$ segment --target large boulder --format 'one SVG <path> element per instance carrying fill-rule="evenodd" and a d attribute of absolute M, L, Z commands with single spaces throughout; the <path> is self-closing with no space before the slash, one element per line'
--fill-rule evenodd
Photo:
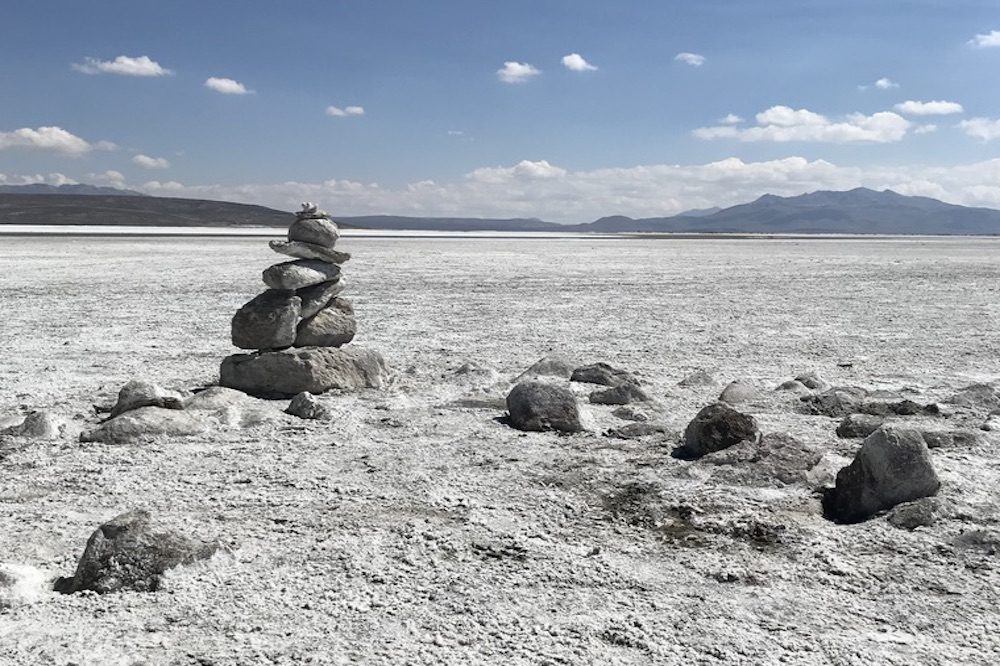
<path fill-rule="evenodd" d="M 321 310 L 313 316 L 300 322 L 293 346 L 300 347 L 316 346 L 327 347 L 339 347 L 348 343 L 353 339 L 356 333 L 356 322 L 354 316 L 333 305 Z"/>
<path fill-rule="evenodd" d="M 510 414 L 510 421 L 513 426 L 521 430 L 533 431 L 556 430 L 566 432 L 576 432 L 584 430 L 579 406 L 575 395 L 570 389 L 549 382 L 535 381 L 526 381 L 518 384 L 511 390 L 506 399 L 507 408 Z"/>
<path fill-rule="evenodd" d="M 208 423 L 202 418 L 186 411 L 149 406 L 128 411 L 106 421 L 96 428 L 82 432 L 80 436 L 80 442 L 101 442 L 111 444 L 127 443 L 139 439 L 160 436 L 189 436 L 203 433 L 208 430 Z"/>
<path fill-rule="evenodd" d="M 314 259 L 338 265 L 347 262 L 352 256 L 348 253 L 339 251 L 332 248 L 308 242 L 271 240 L 268 245 L 276 252 L 301 259 Z"/>
<path fill-rule="evenodd" d="M 849 414 L 842 419 L 836 430 L 836 435 L 841 438 L 863 438 L 868 436 L 874 432 L 884 424 L 884 419 L 879 416 L 867 414 Z"/>
<path fill-rule="evenodd" d="M 262 278 L 265 284 L 272 289 L 281 290 L 296 290 L 329 281 L 339 278 L 341 271 L 339 266 L 316 260 L 300 259 L 273 265 L 263 271 Z"/>
<path fill-rule="evenodd" d="M 109 413 L 112 418 L 129 411 L 143 407 L 158 407 L 166 409 L 182 409 L 184 398 L 180 392 L 163 388 L 151 382 L 133 379 L 128 382 L 119 390 L 117 402 Z"/>
<path fill-rule="evenodd" d="M 538 360 L 522 373 L 514 380 L 517 383 L 524 381 L 546 377 L 558 379 L 569 379 L 573 372 L 574 366 L 569 360 L 562 356 L 557 354 L 552 354 L 544 357 Z"/>
<path fill-rule="evenodd" d="M 737 404 L 750 402 L 759 398 L 760 394 L 759 390 L 750 383 L 743 380 L 736 380 L 727 385 L 718 397 L 719 401 L 731 404 Z"/>
<path fill-rule="evenodd" d="M 223 360 L 220 371 L 220 385 L 262 397 L 289 397 L 302 392 L 319 393 L 332 389 L 380 388 L 386 379 L 387 369 L 382 356 L 375 351 L 349 346 L 340 348 L 324 347 L 304 347 L 271 352 L 232 355 Z"/>
<path fill-rule="evenodd" d="M 627 381 L 615 387 L 595 391 L 589 394 L 589 401 L 595 404 L 618 405 L 624 405 L 636 402 L 645 402 L 651 400 L 650 396 L 634 381 Z"/>
<path fill-rule="evenodd" d="M 291 346 L 295 339 L 297 324 L 300 316 L 302 300 L 293 291 L 269 289 L 254 298 L 241 307 L 234 316 L 231 323 L 231 334 L 233 345 L 243 349 L 278 349 Z"/>
<path fill-rule="evenodd" d="M 627 371 L 616 368 L 608 364 L 601 362 L 589 365 L 580 367 L 573 370 L 570 377 L 571 381 L 578 382 L 599 384 L 609 386 L 616 386 L 630 380 L 634 381 L 634 377 Z"/>
<path fill-rule="evenodd" d="M 293 242 L 308 243 L 327 248 L 333 248 L 340 235 L 337 225 L 330 220 L 320 217 L 304 218 L 300 217 L 288 229 L 288 240 Z"/>
<path fill-rule="evenodd" d="M 90 590 L 101 594 L 123 590 L 154 592 L 159 588 L 162 575 L 171 568 L 210 557 L 217 551 L 218 544 L 190 538 L 175 531 L 156 525 L 146 510 L 134 510 L 118 516 L 96 529 L 89 539 L 72 578 L 60 578 L 56 585 L 58 591 L 68 593 Z"/>
<path fill-rule="evenodd" d="M 299 316 L 304 319 L 311 317 L 330 304 L 346 287 L 345 279 L 342 275 L 338 280 L 325 282 L 298 290 L 296 294 L 301 300 L 301 306 Z"/>
<path fill-rule="evenodd" d="M 686 458 L 698 458 L 706 454 L 724 449 L 744 441 L 757 442 L 762 437 L 756 422 L 753 416 L 742 413 L 725 403 L 718 402 L 705 406 L 686 427 L 683 444 L 675 450 L 675 455 Z"/>
<path fill-rule="evenodd" d="M 931 461 L 929 450 L 919 431 L 884 426 L 866 438 L 851 464 L 838 471 L 835 487 L 826 492 L 823 501 L 824 511 L 828 518 L 841 523 L 860 522 L 879 512 L 899 504 L 936 494 L 940 483 Z"/>

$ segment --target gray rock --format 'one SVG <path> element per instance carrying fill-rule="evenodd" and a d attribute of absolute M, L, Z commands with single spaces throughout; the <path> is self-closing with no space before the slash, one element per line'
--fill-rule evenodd
<path fill-rule="evenodd" d="M 341 265 L 350 260 L 351 254 L 313 243 L 297 241 L 287 241 L 273 240 L 269 242 L 270 248 L 278 253 L 297 258 L 318 260 L 333 264 Z"/>
<path fill-rule="evenodd" d="M 810 389 L 800 382 L 796 380 L 788 380 L 777 386 L 775 390 L 791 392 L 800 395 L 802 395 L 811 393 Z"/>
<path fill-rule="evenodd" d="M 307 392 L 302 392 L 293 397 L 288 408 L 284 411 L 289 414 L 303 419 L 324 420 L 331 420 L 333 415 L 330 409 L 325 405 L 319 402 L 318 398 L 312 394 Z"/>
<path fill-rule="evenodd" d="M 561 379 L 569 379 L 573 372 L 574 365 L 563 356 L 557 354 L 554 354 L 543 357 L 537 361 L 515 379 L 515 383 L 543 377 L 547 377 Z"/>
<path fill-rule="evenodd" d="M 768 433 L 758 441 L 744 440 L 726 448 L 703 455 L 701 463 L 715 465 L 721 468 L 713 473 L 713 479 L 732 485 L 742 485 L 759 487 L 780 486 L 798 483 L 809 483 L 808 475 L 822 459 L 824 452 L 817 447 L 803 442 L 786 433 Z"/>
<path fill-rule="evenodd" d="M 843 456 L 830 452 L 824 452 L 817 463 L 806 473 L 805 480 L 808 485 L 817 490 L 823 490 L 834 487 L 839 470 L 850 464 L 851 460 Z"/>
<path fill-rule="evenodd" d="M 297 325 L 300 315 L 302 301 L 293 291 L 269 289 L 254 298 L 241 307 L 232 319 L 231 326 L 231 336 L 233 345 L 243 349 L 279 349 L 291 346 L 295 339 Z"/>
<path fill-rule="evenodd" d="M 577 432 L 583 430 L 581 414 L 575 395 L 568 388 L 547 382 L 529 381 L 517 384 L 507 396 L 506 403 L 510 416 L 510 422 L 517 429 L 531 431 L 558 430 L 565 432 Z"/>
<path fill-rule="evenodd" d="M 830 388 L 830 384 L 821 378 L 815 371 L 802 374 L 796 377 L 795 380 L 802 384 L 807 388 L 811 390 L 824 391 Z"/>
<path fill-rule="evenodd" d="M 852 463 L 838 472 L 835 487 L 826 492 L 823 501 L 826 517 L 841 523 L 860 522 L 881 511 L 899 504 L 935 494 L 941 485 L 932 464 L 929 451 L 919 431 L 884 426 L 866 438 Z"/>
<path fill-rule="evenodd" d="M 250 396 L 243 392 L 222 386 L 212 386 L 196 394 L 185 401 L 184 409 L 196 417 L 210 418 L 225 426 L 238 427 L 250 427 L 279 420 L 282 413 L 269 403 Z"/>
<path fill-rule="evenodd" d="M 741 380 L 736 380 L 726 386 L 718 398 L 719 401 L 725 402 L 731 404 L 739 404 L 753 401 L 760 397 L 758 389 L 748 382 Z"/>
<path fill-rule="evenodd" d="M 313 316 L 300 322 L 294 344 L 297 347 L 319 346 L 324 347 L 339 347 L 350 342 L 356 334 L 356 322 L 354 316 L 345 312 L 333 303 Z"/>
<path fill-rule="evenodd" d="M 109 419 L 96 428 L 81 433 L 80 442 L 100 442 L 115 444 L 130 442 L 135 440 L 160 436 L 189 436 L 204 433 L 209 429 L 205 420 L 185 411 L 155 407 L 141 407 Z"/>
<path fill-rule="evenodd" d="M 839 418 L 858 412 L 863 401 L 867 395 L 867 390 L 855 387 L 836 387 L 818 394 L 800 396 L 801 408 L 804 413 Z"/>
<path fill-rule="evenodd" d="M 704 407 L 688 425 L 685 431 L 683 445 L 674 452 L 676 456 L 688 458 L 697 458 L 709 453 L 727 448 L 743 441 L 758 442 L 762 436 L 753 416 L 739 412 L 725 403 L 717 402 Z"/>
<path fill-rule="evenodd" d="M 677 386 L 688 388 L 715 386 L 716 380 L 705 369 L 698 369 L 678 382 Z"/>
<path fill-rule="evenodd" d="M 900 504 L 893 508 L 886 517 L 888 522 L 895 527 L 910 531 L 920 527 L 932 526 L 937 522 L 942 510 L 941 502 L 937 498 L 931 497 L 925 497 L 914 501 Z"/>
<path fill-rule="evenodd" d="M 621 419 L 638 422 L 644 422 L 649 421 L 649 415 L 645 412 L 638 409 L 633 406 L 627 405 L 623 405 L 615 409 L 610 413 L 614 416 Z"/>
<path fill-rule="evenodd" d="M 973 384 L 959 390 L 944 401 L 949 404 L 972 409 L 991 411 L 995 409 L 1000 409 L 1000 394 L 991 384 Z"/>
<path fill-rule="evenodd" d="M 332 300 L 340 294 L 346 287 L 345 279 L 342 275 L 338 280 L 325 282 L 298 290 L 296 294 L 301 300 L 301 305 L 299 316 L 304 319 L 311 317 L 330 304 Z"/>
<path fill-rule="evenodd" d="M 252 395 L 264 397 L 289 397 L 304 391 L 317 394 L 332 389 L 380 388 L 388 376 L 385 362 L 378 352 L 357 347 L 304 347 L 272 352 L 232 355 L 223 360 L 220 371 L 220 384 Z"/>
<path fill-rule="evenodd" d="M 50 584 L 45 574 L 37 568 L 26 565 L 2 562 L 0 566 L 0 610 L 9 609 L 31 604 L 39 601 L 50 592 Z"/>
<path fill-rule="evenodd" d="M 978 446 L 983 444 L 983 437 L 978 433 L 974 431 L 964 430 L 922 430 L 921 433 L 929 449 L 942 448 L 961 448 Z"/>
<path fill-rule="evenodd" d="M 628 372 L 614 367 L 602 362 L 580 367 L 573 370 L 570 377 L 571 381 L 578 382 L 599 384 L 609 386 L 616 386 L 628 381 L 635 381 L 635 378 Z"/>
<path fill-rule="evenodd" d="M 182 409 L 184 397 L 179 391 L 165 389 L 151 382 L 133 379 L 128 382 L 119 390 L 117 402 L 110 412 L 110 416 L 114 417 L 131 410 L 142 407 L 153 406 L 168 409 Z"/>
<path fill-rule="evenodd" d="M 627 381 L 617 386 L 606 389 L 594 391 L 589 396 L 589 401 L 595 404 L 618 405 L 624 405 L 636 402 L 646 402 L 652 399 L 635 381 Z"/>
<path fill-rule="evenodd" d="M 66 431 L 66 422 L 62 419 L 47 411 L 37 410 L 30 413 L 20 422 L 0 430 L 0 435 L 4 435 L 32 439 L 43 439 L 48 440 L 60 438 Z"/>
<path fill-rule="evenodd" d="M 292 223 L 288 231 L 288 241 L 314 244 L 327 248 L 332 248 L 340 236 L 339 229 L 331 220 L 322 217 L 314 218 L 300 218 Z"/>
<path fill-rule="evenodd" d="M 265 284 L 272 289 L 283 290 L 295 290 L 338 279 L 341 271 L 339 266 L 316 260 L 300 259 L 295 261 L 285 262 L 273 265 L 263 271 L 262 277 Z"/>
<path fill-rule="evenodd" d="M 863 438 L 868 436 L 874 432 L 884 424 L 884 419 L 878 416 L 866 414 L 849 414 L 843 418 L 836 430 L 837 436 L 841 438 Z"/>
<path fill-rule="evenodd" d="M 297 219 L 320 218 L 327 219 L 331 219 L 330 214 L 325 211 L 318 208 L 317 205 L 311 202 L 301 202 L 301 210 L 295 213 Z"/>
<path fill-rule="evenodd" d="M 607 430 L 604 435 L 608 437 L 613 437 L 621 439 L 638 439 L 654 435 L 672 434 L 665 424 L 646 422 L 635 422 Z"/>
<path fill-rule="evenodd" d="M 864 400 L 859 407 L 860 412 L 876 416 L 903 415 L 907 416 L 920 414 L 923 408 L 920 404 L 910 400 L 902 399 L 904 400 Z"/>
<path fill-rule="evenodd" d="M 56 589 L 61 592 L 70 593 L 88 590 L 102 594 L 124 590 L 154 592 L 159 588 L 162 576 L 168 569 L 211 557 L 217 550 L 218 544 L 193 539 L 177 532 L 155 524 L 146 510 L 134 510 L 116 517 L 93 532 L 79 561 L 73 577 L 59 579 Z"/>

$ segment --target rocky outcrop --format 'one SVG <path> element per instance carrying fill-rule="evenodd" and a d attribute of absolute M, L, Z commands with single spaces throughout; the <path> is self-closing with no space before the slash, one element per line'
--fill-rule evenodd
<path fill-rule="evenodd" d="M 536 381 L 528 381 L 517 384 L 506 397 L 506 403 L 510 416 L 510 423 L 517 429 L 529 431 L 556 430 L 566 432 L 578 432 L 584 429 L 579 406 L 575 395 L 568 388 L 548 382 Z"/>

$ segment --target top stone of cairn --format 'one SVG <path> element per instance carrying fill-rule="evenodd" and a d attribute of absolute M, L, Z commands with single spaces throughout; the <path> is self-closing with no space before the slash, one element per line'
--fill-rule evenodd
<path fill-rule="evenodd" d="M 315 204 L 308 202 L 302 202 L 302 211 L 296 212 L 296 219 L 288 229 L 288 241 L 296 241 L 318 245 L 325 248 L 332 248 L 335 244 L 339 237 L 339 230 L 327 212 L 318 209 Z"/>

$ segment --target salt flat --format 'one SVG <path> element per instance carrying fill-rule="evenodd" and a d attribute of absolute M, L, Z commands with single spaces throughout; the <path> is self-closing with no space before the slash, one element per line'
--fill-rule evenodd
<path fill-rule="evenodd" d="M 460 406 L 468 395 L 502 397 L 512 376 L 553 350 L 583 363 L 603 361 L 635 371 L 662 404 L 662 420 L 676 432 L 731 379 L 743 378 L 769 391 L 750 407 L 765 432 L 786 432 L 849 458 L 859 442 L 834 438 L 834 419 L 798 414 L 792 398 L 769 394 L 773 386 L 804 371 L 816 370 L 830 382 L 901 391 L 924 403 L 939 400 L 963 385 L 1000 378 L 1000 239 L 743 240 L 346 238 L 348 295 L 356 305 L 360 344 L 379 350 L 397 373 L 387 390 L 322 398 L 339 416 L 332 424 L 284 420 L 250 429 L 133 445 L 0 442 L 0 553 L 5 561 L 34 565 L 53 575 L 69 575 L 88 535 L 101 522 L 139 504 L 232 544 L 231 554 L 172 572 L 166 593 L 59 597 L 0 614 L 0 647 L 13 663 L 356 663 L 779 663 L 860 664 L 986 663 L 1000 648 L 996 560 L 999 466 L 995 432 L 979 447 L 933 451 L 950 513 L 935 525 L 908 532 L 878 519 L 847 527 L 823 520 L 815 491 L 799 486 L 764 488 L 741 485 L 703 464 L 670 458 L 671 437 L 631 441 L 603 437 L 602 430 L 622 423 L 604 407 L 591 407 L 594 432 L 571 436 L 517 432 L 496 421 L 503 409 Z M 280 259 L 260 238 L 54 238 L 10 236 L 2 240 L 0 416 L 44 407 L 69 417 L 79 428 L 97 422 L 92 410 L 133 376 L 187 389 L 212 383 L 229 345 L 229 319 L 239 306 L 261 290 L 260 270 Z M 658 512 L 693 506 L 702 526 L 679 533 L 659 529 Z M 720 386 L 682 390 L 676 382 L 699 367 L 713 373 Z M 732 526 L 780 527 L 783 538 L 762 544 Z M 979 531 L 985 547 L 959 548 L 955 539 Z"/>

